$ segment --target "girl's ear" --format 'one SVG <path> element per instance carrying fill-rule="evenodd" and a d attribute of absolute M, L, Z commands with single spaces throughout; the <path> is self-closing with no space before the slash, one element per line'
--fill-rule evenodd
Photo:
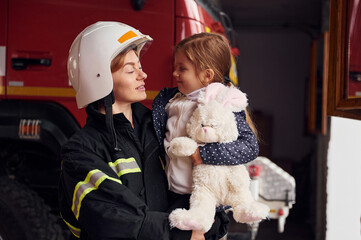
<path fill-rule="evenodd" d="M 211 69 L 206 69 L 206 75 L 208 79 L 209 77 L 209 82 L 213 80 L 214 76 L 215 75 L 213 70 Z"/>
<path fill-rule="evenodd" d="M 208 84 L 212 83 L 214 76 L 215 75 L 213 70 L 209 68 L 202 71 L 202 79 L 203 77 L 202 82 L 207 84 L 205 85 L 209 85 Z"/>

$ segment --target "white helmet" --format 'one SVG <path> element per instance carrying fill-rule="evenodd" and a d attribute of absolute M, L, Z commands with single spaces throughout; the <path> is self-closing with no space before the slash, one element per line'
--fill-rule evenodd
<path fill-rule="evenodd" d="M 112 60 L 120 53 L 129 47 L 136 47 L 138 56 L 146 43 L 150 43 L 153 39 L 147 35 L 144 35 L 134 28 L 122 23 L 116 22 L 97 22 L 84 29 L 74 40 L 70 49 L 67 66 L 69 79 L 76 93 L 76 99 L 78 108 L 82 108 L 91 103 L 103 98 L 111 93 L 113 89 L 113 81 L 110 66 Z"/>

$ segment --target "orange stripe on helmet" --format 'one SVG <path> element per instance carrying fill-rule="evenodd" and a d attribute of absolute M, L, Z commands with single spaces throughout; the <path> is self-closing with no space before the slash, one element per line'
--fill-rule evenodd
<path fill-rule="evenodd" d="M 117 40 L 121 43 L 123 43 L 128 40 L 132 38 L 137 37 L 138 35 L 132 31 L 129 31 L 126 33 Z"/>

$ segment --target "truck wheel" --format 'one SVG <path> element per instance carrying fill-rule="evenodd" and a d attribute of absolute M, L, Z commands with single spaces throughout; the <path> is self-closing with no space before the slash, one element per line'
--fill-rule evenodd
<path fill-rule="evenodd" d="M 0 177 L 0 240 L 29 240 L 33 239 L 42 240 L 64 240 L 61 228 L 56 222 L 56 218 L 54 215 L 50 214 L 49 207 L 45 205 L 43 200 L 33 191 L 27 187 L 7 177 Z"/>

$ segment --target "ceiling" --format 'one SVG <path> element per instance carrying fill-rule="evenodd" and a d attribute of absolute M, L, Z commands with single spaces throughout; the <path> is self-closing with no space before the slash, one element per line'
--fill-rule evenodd
<path fill-rule="evenodd" d="M 306 28 L 314 30 L 323 28 L 324 22 L 322 19 L 328 19 L 328 0 L 219 0 L 218 3 L 223 11 L 229 15 L 235 29 L 254 28 L 276 28 L 293 27 Z M 322 10 L 326 8 L 326 12 Z"/>

